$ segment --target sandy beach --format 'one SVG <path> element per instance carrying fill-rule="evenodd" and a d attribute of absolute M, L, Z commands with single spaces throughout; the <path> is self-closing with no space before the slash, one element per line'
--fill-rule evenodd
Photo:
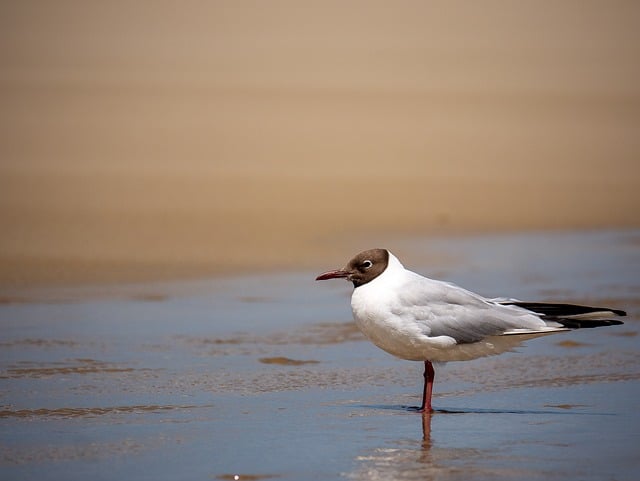
<path fill-rule="evenodd" d="M 640 377 L 640 248 L 640 2 L 503 2 L 221 0 L 84 2 L 27 0 L 0 3 L 0 476 L 1 480 L 304 480 L 637 481 L 640 465 L 638 452 Z M 315 283 L 317 273 L 343 265 L 353 254 L 370 247 L 389 247 L 411 270 L 466 287 L 485 296 L 589 304 L 628 311 L 624 324 L 544 336 L 501 356 L 437 367 L 433 414 L 422 416 L 409 408 L 420 403 L 422 365 L 393 358 L 368 342 L 351 321 L 348 282 Z"/>
<path fill-rule="evenodd" d="M 539 7 L 538 2 L 464 4 L 417 2 L 237 2 L 151 2 L 92 4 L 74 1 L 50 3 L 33 1 L 2 5 L 0 19 L 0 100 L 0 285 L 7 287 L 184 278 L 273 269 L 317 267 L 356 251 L 406 235 L 525 230 L 636 227 L 640 224 L 640 54 L 639 5 L 625 2 L 607 5 L 566 2 Z"/>

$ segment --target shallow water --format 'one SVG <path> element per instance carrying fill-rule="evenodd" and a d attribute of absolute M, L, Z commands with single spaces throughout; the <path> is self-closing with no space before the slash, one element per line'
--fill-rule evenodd
<path fill-rule="evenodd" d="M 176 284 L 40 291 L 27 297 L 5 295 L 0 306 L 0 476 L 4 479 L 242 479 L 436 479 L 440 480 L 525 479 L 635 480 L 640 469 L 640 360 L 638 315 L 640 304 L 640 231 L 525 234 L 397 241 L 394 251 L 415 271 L 458 283 L 488 296 L 600 303 L 629 310 L 623 326 L 580 331 L 532 340 L 514 354 L 436 367 L 435 414 L 423 417 L 406 408 L 419 403 L 421 364 L 396 360 L 365 341 L 350 321 L 348 283 L 315 283 L 313 272 L 253 276 Z"/>

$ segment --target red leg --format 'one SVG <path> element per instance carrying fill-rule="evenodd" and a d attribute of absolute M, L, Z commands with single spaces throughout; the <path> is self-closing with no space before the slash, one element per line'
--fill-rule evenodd
<path fill-rule="evenodd" d="M 419 409 L 419 412 L 433 412 L 431 401 L 432 395 L 433 382 L 434 383 L 435 372 L 431 361 L 425 361 L 424 382 L 422 403 Z"/>

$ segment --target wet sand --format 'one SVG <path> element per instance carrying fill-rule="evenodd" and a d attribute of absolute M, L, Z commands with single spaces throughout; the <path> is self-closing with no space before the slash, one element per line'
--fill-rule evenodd
<path fill-rule="evenodd" d="M 271 2 L 183 2 L 178 10 L 171 2 L 111 2 L 101 5 L 70 0 L 52 5 L 30 1 L 4 5 L 0 17 L 0 226 L 0 287 L 192 278 L 271 269 L 317 268 L 327 259 L 378 244 L 392 233 L 412 234 L 640 226 L 640 134 L 640 7 L 632 2 L 603 5 L 569 1 L 540 8 L 538 2 L 468 4 L 404 2 L 391 7 L 385 2 L 301 4 L 290 0 Z"/>
<path fill-rule="evenodd" d="M 640 368 L 638 314 L 640 307 L 640 233 L 636 230 L 406 238 L 393 249 L 414 270 L 463 285 L 489 296 L 507 295 L 528 299 L 599 303 L 628 310 L 624 325 L 555 335 L 531 341 L 514 353 L 438 368 L 434 404 L 438 412 L 427 418 L 406 409 L 419 403 L 421 365 L 395 359 L 366 342 L 350 322 L 347 283 L 314 283 L 314 271 L 258 274 L 179 283 L 140 284 L 110 291 L 56 287 L 39 290 L 37 298 L 5 300 L 0 306 L 0 474 L 3 479 L 236 479 L 460 479 L 635 480 L 640 467 L 638 455 Z"/>

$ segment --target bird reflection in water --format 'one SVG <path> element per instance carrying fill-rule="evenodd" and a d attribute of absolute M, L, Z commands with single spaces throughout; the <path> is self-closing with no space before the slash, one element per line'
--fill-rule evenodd
<path fill-rule="evenodd" d="M 422 432 L 422 440 L 412 440 L 400 439 L 388 446 L 376 448 L 372 452 L 356 457 L 361 463 L 357 470 L 349 474 L 348 478 L 365 480 L 374 479 L 391 479 L 403 481 L 422 479 L 434 479 L 449 468 L 440 465 L 436 449 L 436 456 L 432 451 L 431 429 L 432 417 L 438 415 L 430 412 L 426 412 L 421 414 Z"/>
<path fill-rule="evenodd" d="M 398 439 L 361 455 L 355 459 L 360 463 L 356 470 L 348 474 L 347 478 L 360 480 L 391 479 L 399 481 L 428 480 L 461 480 L 478 475 L 492 477 L 496 479 L 510 479 L 507 475 L 526 474 L 518 470 L 508 469 L 504 471 L 500 468 L 491 465 L 491 459 L 496 458 L 485 450 L 468 446 L 460 447 L 439 446 L 437 440 L 432 440 L 432 421 L 436 418 L 436 426 L 443 426 L 440 422 L 444 416 L 464 413 L 451 413 L 436 411 L 421 413 L 422 439 Z"/>

